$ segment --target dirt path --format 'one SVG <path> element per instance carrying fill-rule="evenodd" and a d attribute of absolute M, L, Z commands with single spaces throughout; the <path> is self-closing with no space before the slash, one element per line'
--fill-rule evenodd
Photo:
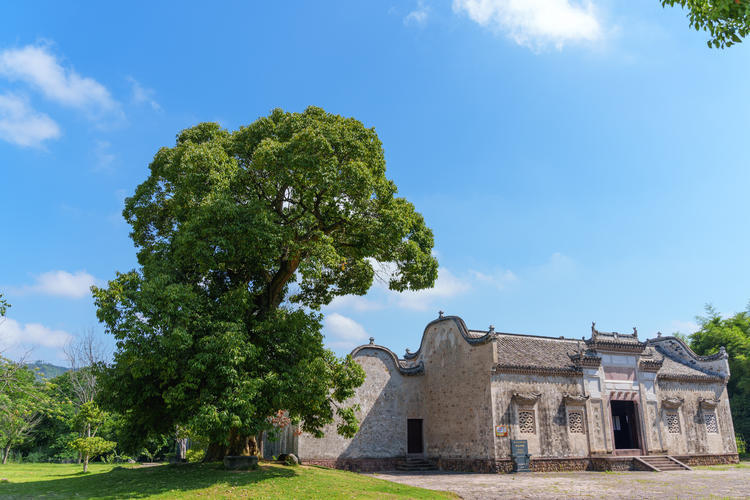
<path fill-rule="evenodd" d="M 750 469 L 731 469 L 727 470 L 701 470 L 657 473 L 651 472 L 630 472 L 612 473 L 590 472 L 506 474 L 417 473 L 403 473 L 393 472 L 374 474 L 378 478 L 425 488 L 455 492 L 465 500 L 506 498 L 609 498 L 668 499 L 718 498 L 750 498 Z"/>

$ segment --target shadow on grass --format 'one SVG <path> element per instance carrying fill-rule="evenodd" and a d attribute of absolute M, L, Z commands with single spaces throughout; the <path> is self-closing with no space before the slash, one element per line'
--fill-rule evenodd
<path fill-rule="evenodd" d="M 224 488 L 249 486 L 260 482 L 282 478 L 290 478 L 298 475 L 295 469 L 279 466 L 262 466 L 256 471 L 226 471 L 221 463 L 213 464 L 166 465 L 144 468 L 126 468 L 118 467 L 106 473 L 73 473 L 56 479 L 18 483 L 0 483 L 0 498 L 66 498 L 76 496 L 81 497 L 111 499 L 118 498 L 141 498 L 169 492 L 179 493 L 209 488 L 217 484 Z"/>

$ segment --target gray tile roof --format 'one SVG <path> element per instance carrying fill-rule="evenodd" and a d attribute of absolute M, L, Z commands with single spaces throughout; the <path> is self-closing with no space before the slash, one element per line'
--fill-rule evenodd
<path fill-rule="evenodd" d="M 578 351 L 579 342 L 583 345 L 582 341 L 567 339 L 559 339 L 525 335 L 507 334 L 501 333 L 497 335 L 498 365 L 510 367 L 522 367 L 572 371 L 578 371 L 570 356 Z"/>
<path fill-rule="evenodd" d="M 684 362 L 665 355 L 657 349 L 654 349 L 654 355 L 653 359 L 658 360 L 664 359 L 661 369 L 657 372 L 659 376 L 667 377 L 679 377 L 712 378 L 721 378 L 720 375 L 700 370 L 689 365 L 689 361 Z"/>

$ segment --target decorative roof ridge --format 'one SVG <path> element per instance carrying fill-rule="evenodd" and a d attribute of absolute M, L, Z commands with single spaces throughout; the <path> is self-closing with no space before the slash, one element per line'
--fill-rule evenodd
<path fill-rule="evenodd" d="M 695 365 L 687 364 L 684 359 L 676 356 L 658 344 L 654 344 L 653 346 L 659 353 L 673 361 L 682 365 L 695 370 L 709 377 L 715 377 L 723 380 L 726 378 L 723 374 Z M 699 356 L 690 351 L 695 357 Z M 708 360 L 703 360 L 696 358 L 699 361 L 706 361 Z M 676 340 L 681 340 L 675 337 L 674 337 Z M 682 343 L 683 347 L 685 345 L 683 341 Z"/>
<path fill-rule="evenodd" d="M 417 364 L 410 366 L 403 363 L 406 360 L 400 360 L 395 353 L 386 347 L 374 344 L 371 337 L 371 343 L 359 346 L 352 351 L 350 355 L 354 357 L 361 352 L 365 350 L 379 350 L 385 352 L 389 355 L 399 372 L 403 375 L 418 375 L 424 373 L 424 363 L 420 360 Z"/>
<path fill-rule="evenodd" d="M 658 348 L 658 344 L 667 341 L 677 341 L 686 351 L 691 357 L 698 361 L 713 361 L 721 359 L 728 359 L 728 355 L 725 348 L 721 345 L 719 352 L 709 355 L 697 355 L 681 338 L 674 336 L 660 336 L 656 338 L 648 339 L 646 343 Z"/>
<path fill-rule="evenodd" d="M 633 327 L 633 334 L 624 334 L 617 332 L 606 332 L 597 330 L 595 326 L 595 322 L 592 322 L 591 327 L 592 339 L 596 339 L 597 336 L 601 335 L 607 337 L 612 337 L 616 339 L 620 338 L 629 339 L 633 339 L 638 340 L 638 335 L 637 328 Z"/>
<path fill-rule="evenodd" d="M 525 337 L 539 339 L 559 341 L 576 342 L 580 341 L 582 339 L 569 338 L 561 336 L 556 337 L 532 334 L 525 334 L 506 332 L 495 332 L 496 336 L 505 335 L 519 337 Z"/>
<path fill-rule="evenodd" d="M 425 326 L 418 350 L 415 352 L 407 351 L 403 359 L 410 360 L 416 358 L 421 352 L 427 332 L 432 325 L 445 321 L 452 321 L 456 324 L 457 328 L 464 340 L 471 345 L 481 345 L 490 342 L 496 338 L 496 334 L 493 327 L 484 335 L 480 337 L 473 337 L 469 335 L 470 330 L 467 327 L 463 319 L 458 316 L 444 316 L 440 310 L 439 317 L 431 321 Z M 472 330 L 478 332 L 483 332 L 483 330 Z"/>

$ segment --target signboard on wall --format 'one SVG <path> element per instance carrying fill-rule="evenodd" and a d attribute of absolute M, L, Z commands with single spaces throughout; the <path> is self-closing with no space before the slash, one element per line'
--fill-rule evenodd
<path fill-rule="evenodd" d="M 495 426 L 495 435 L 498 437 L 507 437 L 508 435 L 508 426 L 506 425 L 497 425 L 499 426 Z"/>

